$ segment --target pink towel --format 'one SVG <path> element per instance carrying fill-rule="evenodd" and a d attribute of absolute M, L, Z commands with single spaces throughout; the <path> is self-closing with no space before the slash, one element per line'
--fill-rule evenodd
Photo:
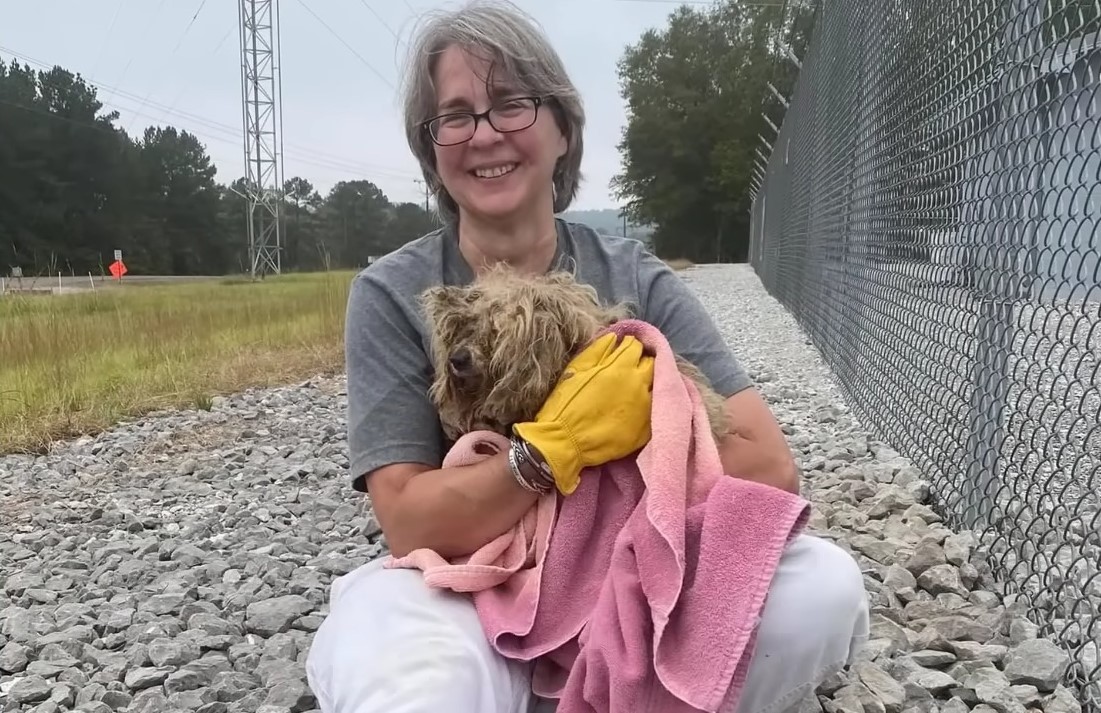
<path fill-rule="evenodd" d="M 425 549 L 388 562 L 386 566 L 421 568 L 430 584 L 470 592 L 490 642 L 505 657 L 535 662 L 532 687 L 539 696 L 559 699 L 558 713 L 659 711 L 663 713 L 735 709 L 752 651 L 757 622 L 783 548 L 805 525 L 809 504 L 798 496 L 724 474 L 696 386 L 678 372 L 670 347 L 658 330 L 645 322 L 627 319 L 610 328 L 621 335 L 634 334 L 655 354 L 652 439 L 636 456 L 585 471 L 577 490 L 569 496 L 545 495 L 516 528 L 467 558 L 450 562 Z M 460 440 L 448 455 L 449 463 L 479 459 L 472 449 L 477 441 L 506 445 L 496 434 L 472 433 Z"/>

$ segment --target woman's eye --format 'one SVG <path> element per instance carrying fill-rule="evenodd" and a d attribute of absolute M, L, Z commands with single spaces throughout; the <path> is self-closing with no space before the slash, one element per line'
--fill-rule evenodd
<path fill-rule="evenodd" d="M 497 111 L 504 113 L 515 113 L 523 110 L 525 105 L 522 100 L 513 100 L 515 101 L 506 102 L 499 106 Z"/>

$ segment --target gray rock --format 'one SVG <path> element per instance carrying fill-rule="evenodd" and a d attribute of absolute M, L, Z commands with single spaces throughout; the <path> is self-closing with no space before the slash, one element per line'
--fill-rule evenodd
<path fill-rule="evenodd" d="M 75 709 L 80 713 L 112 713 L 112 707 L 101 701 L 93 701 L 82 705 Z"/>
<path fill-rule="evenodd" d="M 187 625 L 189 629 L 198 629 L 213 635 L 240 636 L 241 631 L 240 627 L 225 620 L 213 614 L 201 612 L 193 615 L 188 619 Z"/>
<path fill-rule="evenodd" d="M 1042 706 L 1045 713 L 1082 713 L 1082 708 L 1081 704 L 1075 695 L 1068 689 L 1060 684 L 1051 695 L 1044 699 Z"/>
<path fill-rule="evenodd" d="M 1008 651 L 1008 647 L 998 644 L 983 644 L 973 641 L 948 641 L 948 647 L 959 660 L 966 661 L 986 661 L 997 664 L 1001 663 Z"/>
<path fill-rule="evenodd" d="M 172 673 L 172 669 L 167 667 L 144 667 L 127 671 L 124 678 L 125 686 L 132 691 L 138 691 L 163 684 L 168 677 Z"/>
<path fill-rule="evenodd" d="M 1039 691 L 1053 692 L 1065 675 L 1071 660 L 1067 652 L 1053 643 L 1045 639 L 1031 639 L 1022 642 L 1008 651 L 1005 657 L 1004 674 L 1011 684 L 1025 684 L 1035 686 Z"/>
<path fill-rule="evenodd" d="M 853 671 L 864 685 L 882 704 L 888 713 L 896 713 L 901 710 L 906 700 L 905 690 L 901 684 L 894 679 L 885 671 L 874 663 L 864 662 L 854 665 Z"/>
<path fill-rule="evenodd" d="M 972 641 L 980 643 L 988 643 L 994 636 L 994 631 L 991 627 L 973 619 L 960 615 L 946 615 L 929 620 L 925 628 L 921 633 L 925 637 L 931 636 L 937 640 L 946 641 Z"/>
<path fill-rule="evenodd" d="M 0 672 L 11 674 L 19 673 L 25 670 L 29 662 L 29 652 L 27 647 L 14 641 L 10 641 L 0 649 Z"/>
<path fill-rule="evenodd" d="M 48 699 L 51 692 L 51 684 L 43 677 L 36 675 L 29 675 L 16 680 L 7 693 L 7 697 L 13 702 L 19 704 L 37 703 Z"/>
<path fill-rule="evenodd" d="M 957 656 L 950 652 L 930 650 L 915 651 L 910 657 L 913 661 L 918 664 L 925 667 L 937 667 L 949 665 L 957 661 Z"/>
<path fill-rule="evenodd" d="M 960 571 L 956 566 L 949 564 L 940 564 L 928 568 L 917 577 L 917 586 L 935 596 L 947 593 L 955 594 L 962 597 L 966 597 L 969 589 L 963 585 L 960 575 Z"/>
<path fill-rule="evenodd" d="M 127 708 L 133 700 L 133 696 L 128 692 L 116 690 L 104 691 L 100 701 L 113 710 L 121 710 Z"/>
<path fill-rule="evenodd" d="M 64 709 L 71 709 L 75 704 L 77 689 L 73 686 L 67 683 L 58 683 L 51 688 L 49 700 Z"/>
<path fill-rule="evenodd" d="M 941 713 L 970 713 L 971 707 L 960 698 L 955 696 L 950 699 L 941 705 L 940 709 Z"/>
<path fill-rule="evenodd" d="M 216 700 L 224 702 L 231 702 L 239 700 L 257 688 L 259 681 L 252 676 L 243 672 L 235 671 L 219 673 L 214 677 L 210 687 L 215 692 Z"/>
<path fill-rule="evenodd" d="M 146 648 L 150 662 L 156 667 L 174 667 L 183 665 L 198 658 L 201 652 L 199 646 L 195 643 L 182 638 L 172 639 L 162 637 L 153 640 Z"/>
<path fill-rule="evenodd" d="M 903 512 L 916 502 L 912 493 L 904 488 L 892 484 L 881 486 L 877 495 L 870 499 L 867 511 L 869 518 L 881 518 L 893 513 Z"/>
<path fill-rule="evenodd" d="M 1026 709 L 1014 693 L 1008 680 L 1002 672 L 992 667 L 976 670 L 963 681 L 963 685 L 974 693 L 974 697 L 981 703 L 986 704 L 999 713 L 1025 713 Z"/>
<path fill-rule="evenodd" d="M 91 702 L 102 700 L 107 691 L 106 687 L 101 683 L 95 682 L 83 686 L 78 692 L 76 698 L 76 705 L 79 707 Z"/>
<path fill-rule="evenodd" d="M 946 559 L 949 563 L 958 567 L 969 561 L 971 556 L 971 552 L 974 542 L 974 537 L 968 532 L 954 533 L 948 536 L 944 542 L 943 547 Z"/>
<path fill-rule="evenodd" d="M 947 560 L 943 548 L 935 542 L 925 541 L 920 544 L 903 564 L 916 578 L 930 568 L 945 564 Z"/>
<path fill-rule="evenodd" d="M 296 619 L 314 610 L 314 605 L 302 596 L 298 595 L 286 595 L 252 603 L 246 608 L 246 627 L 248 631 L 266 637 L 289 630 Z"/>
<path fill-rule="evenodd" d="M 303 680 L 281 680 L 273 686 L 264 701 L 264 706 L 274 706 L 284 710 L 288 710 L 292 713 L 303 713 L 316 707 L 318 701 Z"/>
<path fill-rule="evenodd" d="M 185 668 L 172 673 L 163 681 L 165 691 L 169 693 L 177 693 L 189 691 L 199 688 L 205 685 L 209 679 L 200 672 L 192 669 Z"/>

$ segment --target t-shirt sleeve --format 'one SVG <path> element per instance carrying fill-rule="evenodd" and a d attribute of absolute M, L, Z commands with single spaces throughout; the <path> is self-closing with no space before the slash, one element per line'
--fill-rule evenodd
<path fill-rule="evenodd" d="M 725 398 L 750 386 L 751 379 L 721 335 L 714 321 L 698 298 L 681 277 L 659 258 L 644 251 L 638 266 L 639 293 L 642 298 L 641 318 L 658 328 L 664 335 L 675 353 L 692 363 L 703 372 L 715 390 Z"/>
<path fill-rule="evenodd" d="M 347 378 L 347 419 L 349 458 L 353 489 L 366 492 L 365 475 L 385 465 L 403 462 L 416 462 L 439 468 L 442 456 L 442 437 L 437 413 L 428 397 L 431 374 L 431 366 L 418 334 L 406 312 L 385 286 L 369 274 L 361 273 L 354 281 L 350 291 L 345 322 L 345 351 Z"/>

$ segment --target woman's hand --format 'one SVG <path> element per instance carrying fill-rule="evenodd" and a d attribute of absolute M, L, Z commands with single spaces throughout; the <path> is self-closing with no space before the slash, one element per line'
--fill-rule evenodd
<path fill-rule="evenodd" d="M 514 425 L 514 433 L 536 449 L 549 466 L 559 491 L 568 495 L 576 489 L 582 468 L 603 464 L 626 456 L 643 447 L 651 436 L 650 430 L 654 358 L 644 355 L 642 342 L 629 335 L 617 343 L 617 335 L 610 333 L 590 344 L 568 364 L 562 378 L 547 399 L 534 421 Z"/>

